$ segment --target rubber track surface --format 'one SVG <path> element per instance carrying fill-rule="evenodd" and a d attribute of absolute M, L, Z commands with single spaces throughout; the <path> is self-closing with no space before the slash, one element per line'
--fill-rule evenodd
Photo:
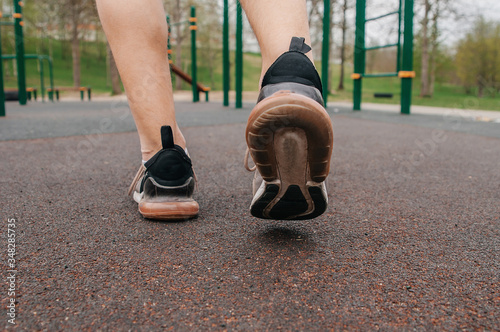
<path fill-rule="evenodd" d="M 1 198 L 2 223 L 16 217 L 18 275 L 17 318 L 19 330 L 145 330 L 169 328 L 175 331 L 198 330 L 300 330 L 324 331 L 328 329 L 369 330 L 500 330 L 499 260 L 500 139 L 455 132 L 337 115 L 335 121 L 334 174 L 328 178 L 329 206 L 325 214 L 311 221 L 271 221 L 252 218 L 248 210 L 251 199 L 251 174 L 245 171 L 242 164 L 245 148 L 243 123 L 185 128 L 185 132 L 199 181 L 200 216 L 192 221 L 176 223 L 146 221 L 138 214 L 136 204 L 125 195 L 140 160 L 137 133 L 123 133 L 0 142 Z M 8 304 L 7 290 L 3 287 L 2 308 Z M 1 237 L 2 249 L 8 247 L 4 231 Z M 429 144 L 433 136 L 442 138 L 439 143 Z"/>

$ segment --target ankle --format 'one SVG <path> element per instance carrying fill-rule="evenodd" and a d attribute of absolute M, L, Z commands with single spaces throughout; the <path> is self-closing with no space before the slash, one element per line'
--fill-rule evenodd
<path fill-rule="evenodd" d="M 143 161 L 147 161 L 156 154 L 156 153 L 162 149 L 161 141 L 157 144 L 152 144 L 145 146 L 141 146 L 141 150 L 142 158 Z M 186 147 L 186 141 L 182 133 L 178 127 L 176 125 L 176 129 L 173 131 L 174 137 L 174 144 L 179 146 L 182 147 L 185 151 Z"/>
<path fill-rule="evenodd" d="M 292 37 L 288 49 L 282 50 L 278 53 L 263 53 L 262 64 L 262 69 L 259 84 L 259 88 L 262 88 L 262 85 L 270 84 L 274 83 L 276 76 L 290 75 L 291 71 L 296 71 L 296 75 L 314 81 L 316 87 L 317 79 L 318 80 L 316 67 L 314 63 L 311 47 L 306 43 L 305 38 L 297 37 Z"/>

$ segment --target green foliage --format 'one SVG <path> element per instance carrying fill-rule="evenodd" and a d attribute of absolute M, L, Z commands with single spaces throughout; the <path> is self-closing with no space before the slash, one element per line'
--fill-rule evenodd
<path fill-rule="evenodd" d="M 105 42 L 81 42 L 82 56 L 81 62 L 82 70 L 82 76 L 81 83 L 85 86 L 90 86 L 97 92 L 109 92 L 111 88 L 107 78 L 107 71 L 105 51 Z M 64 41 L 44 39 L 39 39 L 28 36 L 25 40 L 25 48 L 26 54 L 35 54 L 39 50 L 48 50 L 49 41 L 52 45 L 52 53 L 54 68 L 54 84 L 57 86 L 72 86 L 73 82 L 72 61 L 71 56 L 70 41 Z M 36 60 L 26 60 L 26 64 L 27 86 L 40 87 L 40 80 L 38 64 Z M 7 88 L 17 88 L 17 79 L 15 75 L 14 61 L 10 60 L 4 60 L 4 83 Z M 44 63 L 45 82 L 45 86 L 49 87 L 49 72 L 46 63 Z M 8 54 L 5 45 L 3 49 L 4 54 Z M 69 56 L 67 53 L 69 48 Z M 13 51 L 8 52 L 13 54 Z"/>
<path fill-rule="evenodd" d="M 444 82 L 445 83 L 436 82 L 435 87 L 435 92 L 433 98 L 426 98 L 420 97 L 418 87 L 421 81 L 417 78 L 413 83 L 412 104 L 424 106 L 453 108 L 460 109 L 469 109 L 498 111 L 500 108 L 500 96 L 493 97 L 489 96 L 482 98 L 474 97 L 466 94 L 461 86 Z M 401 80 L 395 77 L 388 78 L 369 78 L 363 79 L 363 103 L 400 104 Z M 352 102 L 353 84 L 353 80 L 349 78 L 345 79 L 345 90 L 337 92 L 329 97 L 330 105 L 334 105 L 336 101 L 348 102 Z M 380 99 L 373 96 L 375 92 L 394 93 L 393 99 Z M 339 66 L 333 66 L 333 71 L 332 76 L 334 80 L 335 87 L 339 73 Z M 353 68 L 349 68 L 346 72 L 347 77 L 350 77 Z M 319 70 L 320 65 L 318 61 L 316 64 Z"/>
<path fill-rule="evenodd" d="M 500 90 L 500 23 L 487 22 L 484 18 L 480 18 L 476 22 L 471 32 L 466 35 L 466 37 L 459 42 L 456 55 L 457 73 L 462 85 L 469 94 L 476 93 L 478 97 L 483 97 L 485 94 L 493 96 Z"/>

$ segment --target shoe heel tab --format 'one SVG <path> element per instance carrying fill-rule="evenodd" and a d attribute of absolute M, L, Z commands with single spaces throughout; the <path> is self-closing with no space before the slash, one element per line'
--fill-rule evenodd
<path fill-rule="evenodd" d="M 311 51 L 311 47 L 305 43 L 305 38 L 301 37 L 292 37 L 289 48 L 289 51 L 298 52 L 305 54 Z"/>
<path fill-rule="evenodd" d="M 162 126 L 161 129 L 161 137 L 162 145 L 163 149 L 169 149 L 174 147 L 174 143 L 173 132 L 171 126 Z"/>

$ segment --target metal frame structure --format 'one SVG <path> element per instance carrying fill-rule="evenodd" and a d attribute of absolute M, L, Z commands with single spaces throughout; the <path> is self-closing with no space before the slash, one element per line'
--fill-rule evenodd
<path fill-rule="evenodd" d="M 197 27 L 196 7 L 191 5 L 190 12 L 190 16 L 189 20 L 174 23 L 170 23 L 170 16 L 168 15 L 166 16 L 166 20 L 168 28 L 168 38 L 167 42 L 168 54 L 168 61 L 173 71 L 186 81 L 192 86 L 193 102 L 198 102 L 199 100 L 200 85 L 197 80 L 197 60 L 196 37 Z M 191 76 L 190 76 L 183 72 L 181 74 L 181 70 L 179 67 L 175 67 L 171 58 L 171 53 L 172 55 L 170 36 L 171 38 L 171 27 L 178 25 L 185 24 L 188 23 L 190 31 L 191 39 Z M 211 89 L 207 87 L 203 87 L 203 92 L 205 92 L 205 98 L 208 102 L 208 93 Z"/>
<path fill-rule="evenodd" d="M 9 25 L 14 26 L 15 36 L 16 57 L 17 73 L 18 79 L 19 101 L 20 105 L 26 105 L 27 101 L 26 82 L 25 65 L 24 50 L 23 27 L 24 26 L 22 10 L 23 5 L 22 1 L 13 0 L 13 15 L 0 15 L 0 18 L 13 18 L 14 22 L 2 22 L 1 25 Z M 0 90 L 1 88 L 0 97 L 0 116 L 5 116 L 5 98 L 3 80 L 3 67 L 0 71 Z M 0 46 L 0 59 L 1 57 L 1 44 Z"/>
<path fill-rule="evenodd" d="M 18 96 L 20 105 L 26 105 L 28 97 L 26 85 L 26 77 L 25 60 L 30 59 L 38 60 L 40 75 L 40 85 L 42 97 L 42 101 L 44 101 L 45 93 L 44 72 L 43 61 L 46 60 L 49 66 L 50 91 L 54 89 L 53 68 L 52 58 L 46 55 L 30 54 L 25 54 L 23 29 L 24 25 L 22 10 L 23 5 L 22 1 L 13 0 L 13 5 L 14 13 L 11 15 L 2 15 L 0 11 L 0 18 L 13 18 L 13 21 L 1 21 L 0 26 L 14 26 L 15 36 L 15 48 L 16 54 L 10 55 L 2 55 L 1 44 L 1 33 L 0 36 L 0 64 L 0 117 L 6 116 L 5 105 L 5 97 L 3 77 L 3 60 L 15 60 L 17 69 Z M 53 102 L 53 97 L 49 93 L 49 99 Z"/>
<path fill-rule="evenodd" d="M 25 54 L 24 57 L 25 60 L 33 59 L 34 60 L 38 60 L 40 71 L 40 90 L 41 88 L 42 101 L 44 101 L 45 93 L 44 70 L 43 61 L 46 60 L 49 66 L 49 74 L 50 90 L 54 90 L 53 67 L 53 63 L 52 58 L 46 55 L 30 54 Z M 1 60 L 13 60 L 17 58 L 16 55 L 1 55 Z M 53 101 L 53 98 L 51 94 L 49 94 L 49 100 Z"/>
<path fill-rule="evenodd" d="M 413 28 L 414 6 L 414 0 L 399 0 L 399 6 L 398 10 L 372 18 L 366 19 L 366 0 L 357 0 L 356 7 L 356 32 L 354 62 L 354 72 L 351 77 L 354 81 L 353 98 L 353 111 L 361 111 L 362 91 L 362 79 L 364 78 L 398 77 L 402 79 L 401 90 L 401 114 L 410 114 L 411 108 L 412 81 L 415 76 L 413 69 Z M 397 43 L 377 46 L 373 47 L 366 47 L 365 40 L 366 23 L 393 15 L 398 15 L 398 39 Z M 365 71 L 366 67 L 366 52 L 389 47 L 397 47 L 397 55 L 396 72 L 386 73 L 367 74 Z M 402 23 L 404 21 L 403 38 L 403 45 L 401 45 Z"/>

